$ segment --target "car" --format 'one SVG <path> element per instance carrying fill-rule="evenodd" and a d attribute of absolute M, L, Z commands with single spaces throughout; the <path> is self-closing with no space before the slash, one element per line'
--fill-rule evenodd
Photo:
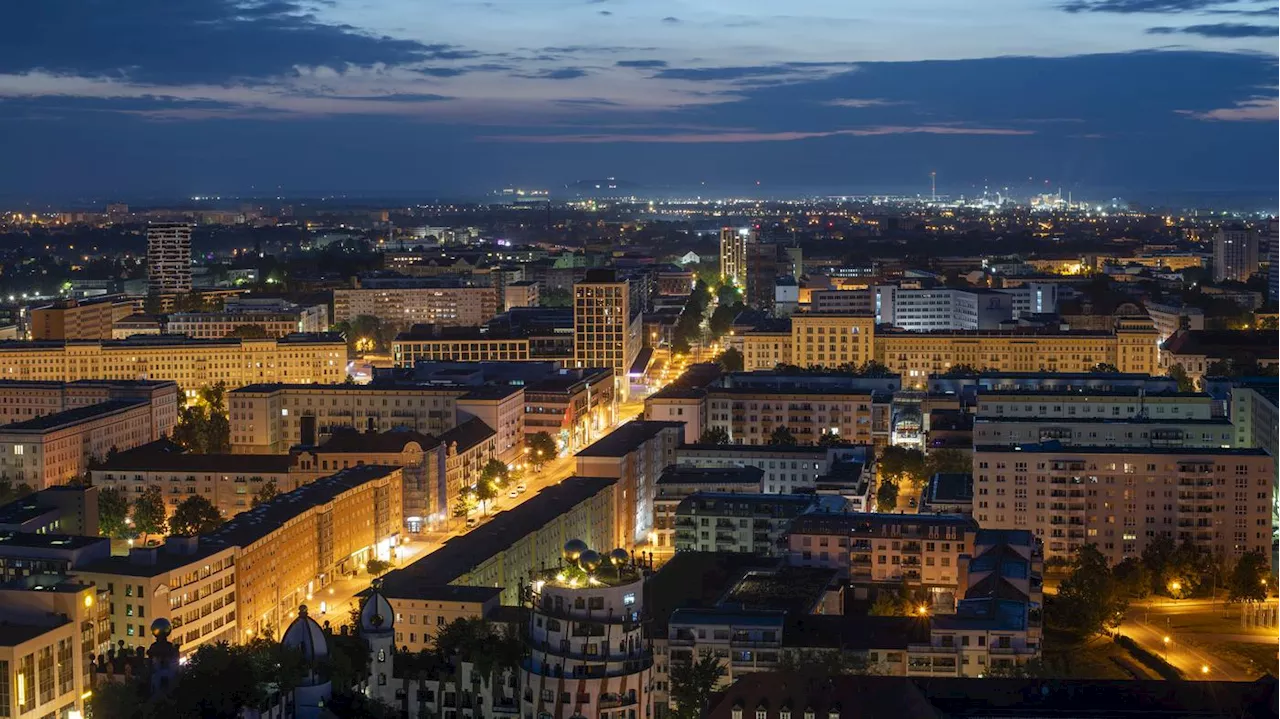
<path fill-rule="evenodd" d="M 519 496 L 519 492 L 515 489 L 513 489 L 509 491 L 508 496 L 510 498 L 516 498 Z"/>
<path fill-rule="evenodd" d="M 525 483 L 520 483 L 515 488 L 518 493 L 523 493 L 527 491 L 527 487 Z"/>
<path fill-rule="evenodd" d="M 479 524 L 479 520 L 474 517 L 469 517 L 466 521 L 466 528 L 469 529 L 475 528 Z"/>

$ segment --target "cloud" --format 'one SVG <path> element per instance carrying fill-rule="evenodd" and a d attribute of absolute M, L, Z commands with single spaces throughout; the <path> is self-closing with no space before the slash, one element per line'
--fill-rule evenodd
<path fill-rule="evenodd" d="M 90 77 L 124 77 L 137 82 L 166 84 L 227 82 L 247 78 L 263 79 L 291 74 L 297 66 L 361 67 L 388 66 L 434 60 L 459 60 L 480 57 L 475 51 L 449 44 L 430 44 L 367 33 L 346 25 L 326 24 L 309 12 L 303 0 L 130 0 L 126 2 L 84 2 L 80 0 L 43 0 L 7 4 L 0 28 L 0 73 L 17 74 L 34 71 Z"/>
<path fill-rule="evenodd" d="M 877 98 L 845 98 L 829 100 L 822 103 L 827 106 L 836 107 L 855 108 L 857 109 L 875 107 L 882 107 L 903 104 L 903 101 L 894 101 Z"/>
<path fill-rule="evenodd" d="M 665 24 L 676 24 L 680 22 L 680 20 L 673 16 L 666 16 L 661 19 L 661 22 Z"/>
<path fill-rule="evenodd" d="M 1207 11 L 1207 14 L 1220 15 L 1230 15 L 1246 17 L 1274 17 L 1280 14 L 1280 6 L 1271 6 L 1273 7 L 1261 8 L 1252 10 L 1236 9 L 1212 9 Z"/>
<path fill-rule="evenodd" d="M 622 60 L 615 63 L 616 67 L 637 68 L 663 68 L 667 67 L 667 62 L 662 60 Z"/>
<path fill-rule="evenodd" d="M 1214 109 L 1206 111 L 1176 110 L 1175 113 L 1203 121 L 1238 122 L 1276 122 L 1280 117 L 1280 107 L 1275 96 L 1269 97 L 1257 97 L 1237 102 L 1231 107 Z"/>
<path fill-rule="evenodd" d="M 934 125 L 916 126 L 886 126 L 818 131 L 745 131 L 648 134 L 604 133 L 549 135 L 495 135 L 476 138 L 485 141 L 548 144 L 596 144 L 619 143 L 683 144 L 782 142 L 844 136 L 865 137 L 917 134 L 940 135 L 981 135 L 1014 136 L 1033 135 L 1034 131 L 1003 128 L 969 127 Z"/>
<path fill-rule="evenodd" d="M 1073 13 L 1090 12 L 1123 14 L 1144 13 L 1177 13 L 1196 12 L 1220 6 L 1235 4 L 1236 0 L 1069 0 L 1059 5 L 1060 9 Z"/>
<path fill-rule="evenodd" d="M 1214 24 L 1202 24 L 1183 27 L 1172 27 L 1164 26 L 1147 28 L 1147 34 L 1165 35 L 1170 34 L 1191 34 L 1211 38 L 1277 37 L 1280 33 L 1275 26 L 1268 26 L 1237 23 L 1218 23 Z"/>
<path fill-rule="evenodd" d="M 598 14 L 602 16 L 611 16 L 614 14 L 610 11 L 606 10 L 600 10 L 602 11 L 598 11 Z"/>
<path fill-rule="evenodd" d="M 544 69 L 533 73 L 527 74 L 518 74 L 513 76 L 518 78 L 531 79 L 568 80 L 584 77 L 588 74 L 586 70 L 574 67 L 567 67 L 565 68 Z"/>
<path fill-rule="evenodd" d="M 792 68 L 785 65 L 764 66 L 726 67 L 698 68 L 673 68 L 665 69 L 655 74 L 655 78 L 666 79 L 700 81 L 712 81 L 735 80 L 783 75 L 793 72 Z"/>

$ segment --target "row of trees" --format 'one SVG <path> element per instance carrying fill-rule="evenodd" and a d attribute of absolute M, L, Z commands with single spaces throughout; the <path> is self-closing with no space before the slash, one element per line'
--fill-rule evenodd
<path fill-rule="evenodd" d="M 492 458 L 482 467 L 479 478 L 475 485 L 463 489 L 454 511 L 455 517 L 464 517 L 478 505 L 487 515 L 488 503 L 499 497 L 499 492 L 520 479 L 519 470 L 512 470 L 500 460 Z"/>
<path fill-rule="evenodd" d="M 901 488 L 904 483 L 917 490 L 921 489 L 935 473 L 969 473 L 972 468 L 970 454 L 954 449 L 936 449 L 927 454 L 918 449 L 890 446 L 883 450 L 877 460 L 877 508 L 881 511 L 893 511 L 896 507 Z"/>
<path fill-rule="evenodd" d="M 196 536 L 214 531 L 225 521 L 221 513 L 211 501 L 202 495 L 188 495 L 176 506 L 172 515 L 167 515 L 163 491 L 157 486 L 149 486 L 131 501 L 124 491 L 113 487 L 103 488 L 99 494 L 99 528 L 103 535 L 119 539 L 161 534 L 180 536 Z M 251 504 L 255 507 L 279 495 L 275 480 L 264 483 L 253 496 Z"/>
<path fill-rule="evenodd" d="M 226 401 L 227 388 L 223 381 L 214 385 L 200 388 L 197 392 L 196 401 L 180 408 L 177 424 L 174 429 L 172 440 L 190 452 L 201 453 L 225 453 L 230 451 L 230 429 Z"/>
<path fill-rule="evenodd" d="M 690 295 L 677 321 L 672 348 L 675 353 L 686 353 L 690 351 L 692 344 L 701 340 L 702 336 L 702 325 L 711 299 L 711 295 L 708 285 L 699 279 Z"/>
<path fill-rule="evenodd" d="M 1267 595 L 1266 581 L 1269 566 L 1265 555 L 1257 550 L 1245 553 L 1228 568 L 1226 563 L 1188 543 L 1176 547 L 1171 539 L 1161 536 L 1151 543 L 1139 558 L 1129 558 L 1112 567 L 1094 544 L 1085 545 L 1076 552 L 1069 564 L 1069 574 L 1060 582 L 1057 594 L 1051 600 L 1047 617 L 1053 627 L 1082 636 L 1089 636 L 1118 627 L 1131 600 L 1145 598 L 1153 594 L 1162 594 L 1176 599 L 1198 595 L 1213 596 L 1218 586 L 1225 587 L 1231 602 L 1263 602 Z"/>

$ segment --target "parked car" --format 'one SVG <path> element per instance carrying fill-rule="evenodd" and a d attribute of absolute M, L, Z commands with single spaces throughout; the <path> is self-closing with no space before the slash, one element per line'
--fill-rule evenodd
<path fill-rule="evenodd" d="M 475 528 L 479 524 L 479 520 L 474 517 L 469 517 L 466 521 L 466 528 L 469 529 Z"/>

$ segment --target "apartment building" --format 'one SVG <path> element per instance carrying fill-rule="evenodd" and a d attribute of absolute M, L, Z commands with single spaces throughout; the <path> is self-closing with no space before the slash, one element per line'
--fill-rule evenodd
<path fill-rule="evenodd" d="M 875 338 L 876 319 L 870 316 L 825 314 L 794 315 L 791 320 L 792 363 L 802 367 L 835 367 L 843 365 L 858 366 L 876 357 Z"/>
<path fill-rule="evenodd" d="M 1271 457 L 1280 457 L 1280 438 L 1275 430 L 1280 424 L 1277 411 L 1277 383 L 1275 378 L 1262 378 L 1252 381 L 1244 380 L 1231 387 L 1229 394 L 1231 420 L 1236 432 L 1235 447 L 1250 447 L 1263 448 Z M 1278 467 L 1273 492 L 1277 502 L 1274 515 L 1274 524 L 1280 527 L 1280 467 Z"/>
<path fill-rule="evenodd" d="M 735 340 L 744 356 L 744 371 L 771 370 L 781 364 L 800 364 L 795 360 L 791 330 L 752 330 L 744 332 Z M 730 343 L 734 343 L 734 338 L 730 338 Z"/>
<path fill-rule="evenodd" d="M 169 515 L 188 497 L 199 495 L 209 500 L 226 519 L 249 510 L 256 494 L 267 484 L 274 484 L 279 492 L 289 492 L 322 475 L 317 469 L 303 467 L 289 454 L 268 455 L 187 453 L 169 441 L 163 439 L 114 454 L 88 472 L 95 486 L 119 490 L 131 499 L 152 487 L 158 487 L 164 496 Z"/>
<path fill-rule="evenodd" d="M 503 288 L 503 310 L 515 307 L 537 307 L 539 303 L 539 288 L 535 281 L 523 280 L 506 284 Z"/>
<path fill-rule="evenodd" d="M 98 500 L 100 488 L 92 485 L 57 485 L 14 500 L 0 507 L 0 531 L 37 534 L 66 534 L 93 537 L 99 536 L 99 523 Z"/>
<path fill-rule="evenodd" d="M 1055 440 L 1067 446 L 1124 447 L 1170 447 L 1227 448 L 1235 446 L 1235 433 L 1230 420 L 1224 417 L 1204 419 L 1177 418 L 1155 419 L 1139 416 L 1124 418 L 1094 417 L 1059 418 L 1007 417 L 975 418 L 973 428 L 973 443 L 985 445 L 1000 444 L 1033 444 L 1043 441 Z"/>
<path fill-rule="evenodd" d="M 865 448 L 848 446 L 828 447 L 813 445 L 740 445 L 684 444 L 676 449 L 676 461 L 680 467 L 710 468 L 759 468 L 763 473 L 760 491 L 765 493 L 790 494 L 816 491 L 820 482 L 832 472 L 839 462 L 865 458 Z"/>
<path fill-rule="evenodd" d="M 30 338 L 34 340 L 55 341 L 78 340 L 108 340 L 113 338 L 112 332 L 114 323 L 127 317 L 141 309 L 141 301 L 116 296 L 79 300 L 73 299 L 63 300 L 41 307 L 35 307 L 30 310 Z"/>
<path fill-rule="evenodd" d="M 1274 366 L 1280 363 L 1280 338 L 1275 330 L 1184 330 L 1177 332 L 1159 347 L 1160 365 L 1163 371 L 1167 371 L 1175 365 L 1179 365 L 1193 381 L 1200 383 L 1217 361 L 1252 360 L 1263 366 Z"/>
<path fill-rule="evenodd" d="M 1148 301 L 1144 305 L 1157 331 L 1158 340 L 1162 343 L 1180 330 L 1205 330 L 1205 320 L 1204 311 L 1200 308 L 1186 305 Z"/>
<path fill-rule="evenodd" d="M 1232 281 L 1245 282 L 1259 270 L 1260 251 L 1258 229 L 1241 225 L 1224 225 L 1217 230 L 1213 239 L 1213 260 L 1214 282 Z"/>
<path fill-rule="evenodd" d="M 976 416 L 989 419 L 1034 418 L 1068 422 L 1077 419 L 1101 419 L 1208 420 L 1217 416 L 1213 399 L 1209 394 L 1160 390 L 1152 391 L 1137 387 L 1122 387 L 1113 389 L 1007 390 L 978 390 Z"/>
<path fill-rule="evenodd" d="M 1122 372 L 1150 374 L 1158 372 L 1156 332 L 1149 319 L 1145 317 L 1138 321 L 1120 323 L 1114 331 L 1018 329 L 1014 330 L 929 332 L 925 333 L 895 330 L 881 331 L 876 334 L 876 360 L 902 376 L 905 385 L 922 388 L 930 375 L 941 374 L 957 364 L 998 371 L 1039 372 L 1087 372 L 1100 363 L 1112 364 Z"/>
<path fill-rule="evenodd" d="M 182 335 L 198 339 L 216 339 L 228 337 L 232 332 L 245 327 L 260 328 L 267 337 L 278 338 L 302 331 L 303 323 L 298 314 L 282 312 L 269 313 L 225 312 L 184 312 L 167 315 L 165 322 L 165 334 Z"/>
<path fill-rule="evenodd" d="M 455 361 L 478 362 L 505 361 L 528 361 L 535 359 L 530 337 L 491 336 L 481 332 L 461 333 L 447 333 L 421 330 L 398 334 L 392 344 L 393 361 L 396 367 L 409 368 L 422 361 Z M 466 334 L 460 337 L 455 334 Z"/>
<path fill-rule="evenodd" d="M 793 519 L 809 512 L 838 513 L 845 511 L 845 503 L 840 497 L 827 495 L 753 494 L 730 492 L 696 492 L 683 499 L 675 509 L 675 551 L 716 551 L 750 553 L 765 556 L 780 556 L 786 554 L 786 542 L 782 541 Z"/>
<path fill-rule="evenodd" d="M 429 324 L 443 326 L 472 327 L 480 326 L 498 314 L 500 297 L 498 290 L 492 286 L 478 286 L 456 278 L 361 277 L 356 288 L 334 290 L 334 321 L 339 323 L 349 321 L 358 316 L 373 316 L 385 323 L 406 327 L 416 324 Z"/>
<path fill-rule="evenodd" d="M 287 314 L 296 318 L 297 327 L 293 332 L 311 333 L 326 332 L 331 325 L 328 304 L 302 305 L 280 298 L 261 298 L 245 295 L 225 299 L 223 306 L 224 313 L 253 315 L 270 314 Z"/>
<path fill-rule="evenodd" d="M 91 537 L 65 534 L 41 534 L 16 531 L 0 532 L 0 583 L 39 575 L 64 575 L 87 563 L 110 556 L 111 543 L 108 538 L 95 536 Z"/>
<path fill-rule="evenodd" d="M 630 396 L 630 375 L 642 346 L 642 306 L 635 296 L 631 280 L 624 277 L 616 270 L 598 269 L 588 271 L 582 281 L 574 284 L 574 368 L 607 368 L 612 370 L 615 383 L 615 393 L 624 403 Z"/>
<path fill-rule="evenodd" d="M 126 450 L 153 441 L 174 428 L 154 425 L 152 408 L 147 400 L 112 400 L 6 425 L 0 428 L 0 476 L 18 484 L 27 484 L 38 489 L 59 485 L 85 476 L 92 461 L 104 459 L 113 451 Z"/>
<path fill-rule="evenodd" d="M 611 477 L 619 479 L 618 505 L 615 514 L 626 540 L 624 548 L 645 543 L 653 544 L 654 501 L 657 493 L 657 483 L 666 467 L 675 463 L 675 451 L 681 440 L 683 429 L 679 423 L 638 420 L 632 420 L 576 454 L 576 464 L 578 476 Z"/>
<path fill-rule="evenodd" d="M 279 635 L 298 606 L 305 603 L 334 581 L 338 574 L 358 574 L 370 559 L 390 560 L 403 523 L 401 472 L 400 468 L 368 465 L 347 469 L 305 485 L 239 515 L 199 541 L 211 550 L 235 549 L 236 623 L 243 639 L 255 636 L 269 629 Z"/>
<path fill-rule="evenodd" d="M 525 440 L 526 389 L 522 386 L 503 384 L 493 384 L 477 387 L 456 399 L 455 406 L 459 422 L 477 418 L 494 432 L 494 456 L 505 464 L 513 464 L 521 457 Z"/>
<path fill-rule="evenodd" d="M 886 412 L 896 377 L 868 383 L 856 378 L 822 375 L 758 375 L 733 375 L 707 389 L 707 429 L 724 429 L 734 444 L 765 445 L 775 428 L 786 427 L 800 444 L 815 444 L 825 436 L 838 437 L 841 442 L 872 445 L 875 432 L 874 418 L 878 403 L 884 403 L 882 411 Z M 887 415 L 884 431 L 887 438 Z"/>
<path fill-rule="evenodd" d="M 745 288 L 747 281 L 747 245 L 755 243 L 758 236 L 753 228 L 739 228 L 725 227 L 720 230 L 720 249 L 719 258 L 720 276 L 723 281 L 728 282 L 740 288 Z"/>
<path fill-rule="evenodd" d="M 86 664 L 82 641 L 82 623 L 64 614 L 34 608 L 10 614 L 11 606 L 6 602 L 6 614 L 11 617 L 0 632 L 0 688 L 0 714 L 17 719 L 41 719 L 48 717 L 82 716 L 87 709 L 87 698 L 91 695 L 92 677 Z M 90 601 L 94 601 L 93 594 L 86 594 Z M 2 591 L 0 598 L 11 593 Z"/>
<path fill-rule="evenodd" d="M 337 430 L 323 445 L 306 448 L 296 452 L 293 470 L 324 475 L 347 468 L 365 465 L 395 466 L 402 469 L 402 508 L 406 531 L 417 533 L 441 526 L 450 516 L 439 498 L 445 495 L 445 448 L 440 439 L 409 430 L 395 430 L 387 432 L 362 432 L 352 429 Z M 271 455 L 234 455 L 238 457 L 271 457 Z"/>
<path fill-rule="evenodd" d="M 824 514 L 814 513 L 799 516 L 791 524 L 788 539 L 788 562 L 794 566 L 836 569 L 854 585 L 904 584 L 929 590 L 935 606 L 950 607 L 961 580 L 961 557 L 972 554 L 974 538 L 982 518 L 956 515 L 924 515 L 869 513 Z"/>
<path fill-rule="evenodd" d="M 158 295 L 186 293 L 192 291 L 191 246 L 192 225 L 185 223 L 151 223 L 147 228 L 147 263 L 149 294 Z"/>
<path fill-rule="evenodd" d="M 155 619 L 169 619 L 172 625 L 171 641 L 178 645 L 183 656 L 188 656 L 202 645 L 220 641 L 238 643 L 241 638 L 236 629 L 236 547 L 205 547 L 198 538 L 170 537 L 162 547 L 130 548 L 128 556 L 112 556 L 84 565 L 75 571 L 76 576 L 105 589 L 107 596 L 111 646 L 149 647 L 152 640 L 148 628 Z"/>
<path fill-rule="evenodd" d="M 654 552 L 667 555 L 675 551 L 676 512 L 682 501 L 690 495 L 701 492 L 754 494 L 762 492 L 763 471 L 755 466 L 707 468 L 690 466 L 673 465 L 665 467 L 657 482 L 654 503 L 653 531 L 657 540 L 651 543 Z"/>
<path fill-rule="evenodd" d="M 1037 541 L 1030 532 L 1023 530 L 983 530 L 976 532 L 971 556 L 961 558 L 962 577 L 955 613 L 941 613 L 931 617 L 928 645 L 908 645 L 907 676 L 939 676 L 981 677 L 995 670 L 1011 670 L 1041 656 L 1043 637 L 1043 556 Z"/>
<path fill-rule="evenodd" d="M 1045 556 L 1066 558 L 1082 545 L 1092 543 L 1113 563 L 1140 555 L 1149 543 L 1162 534 L 1179 543 L 1187 541 L 1223 557 L 1234 557 L 1254 549 L 1270 551 L 1275 463 L 1264 450 L 1172 447 L 1068 447 L 1056 442 L 1023 445 L 975 446 L 973 459 L 975 500 L 974 517 L 986 529 L 1029 529 L 1043 543 Z"/>
<path fill-rule="evenodd" d="M 320 334 L 298 334 L 279 339 L 246 340 L 242 339 L 200 340 L 167 336 L 137 336 L 125 340 L 53 342 L 0 342 L 0 379 L 69 381 L 84 380 L 172 380 L 192 394 L 198 388 L 223 382 L 230 389 L 261 382 L 339 383 L 346 378 L 347 344 L 339 334 Z"/>
<path fill-rule="evenodd" d="M 830 314 L 843 314 L 861 316 L 875 316 L 875 304 L 873 300 L 873 292 L 867 289 L 814 289 L 809 294 L 809 313 Z"/>
<path fill-rule="evenodd" d="M 405 428 L 437 437 L 457 425 L 456 400 L 474 388 L 460 384 L 430 385 L 339 385 L 270 383 L 244 386 L 227 394 L 232 453 L 284 454 L 297 445 L 316 446 L 340 427 L 385 432 L 398 428 Z"/>
<path fill-rule="evenodd" d="M 1013 319 L 1013 296 L 995 290 L 942 288 L 917 289 L 882 284 L 872 290 L 876 323 L 910 331 L 960 330 L 998 330 L 1002 322 Z"/>
<path fill-rule="evenodd" d="M 502 512 L 473 530 L 446 541 L 442 547 L 383 577 L 382 592 L 397 613 L 397 644 L 413 651 L 430 648 L 438 625 L 446 623 L 451 615 L 441 609 L 464 613 L 468 609 L 452 607 L 445 601 L 451 596 L 477 610 L 488 601 L 489 593 L 477 596 L 481 588 L 498 590 L 501 605 L 519 605 L 521 586 L 537 573 L 561 563 L 564 544 L 571 539 L 579 539 L 595 547 L 617 546 L 623 541 L 614 514 L 617 479 L 573 476 L 547 488 L 510 510 Z"/>
<path fill-rule="evenodd" d="M 580 369 L 561 369 L 541 379 L 526 384 L 524 389 L 525 409 L 523 424 L 526 437 L 545 431 L 565 450 L 575 452 L 600 438 L 606 430 L 615 424 L 617 417 L 617 404 L 612 371 L 606 368 L 584 368 Z"/>
<path fill-rule="evenodd" d="M 497 457 L 497 434 L 481 420 L 473 418 L 440 435 L 439 439 L 443 454 L 444 476 L 443 491 L 432 498 L 430 505 L 446 518 L 451 516 L 464 491 L 473 488 L 479 480 L 484 467 L 490 460 Z"/>
<path fill-rule="evenodd" d="M 0 426 L 112 400 L 146 400 L 152 406 L 152 425 L 162 428 L 171 428 L 176 424 L 178 409 L 182 400 L 177 383 L 166 381 L 126 380 L 80 380 L 76 382 L 0 380 Z"/>

